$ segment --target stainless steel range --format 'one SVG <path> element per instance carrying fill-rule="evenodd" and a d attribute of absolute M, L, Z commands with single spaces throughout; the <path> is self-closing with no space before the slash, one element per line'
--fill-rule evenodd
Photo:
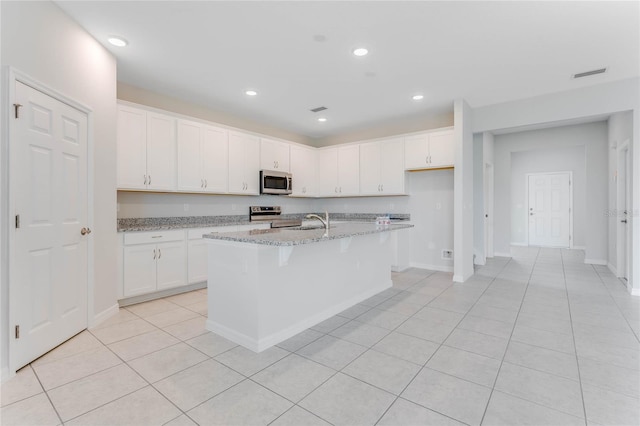
<path fill-rule="evenodd" d="M 250 221 L 256 221 L 271 222 L 271 228 L 294 227 L 302 225 L 302 219 L 281 219 L 281 206 L 250 206 Z"/>

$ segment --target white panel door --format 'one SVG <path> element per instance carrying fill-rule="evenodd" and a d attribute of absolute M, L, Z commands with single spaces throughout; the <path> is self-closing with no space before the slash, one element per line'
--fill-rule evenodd
<path fill-rule="evenodd" d="M 570 173 L 549 173 L 547 174 L 528 175 L 529 206 L 528 210 L 529 226 L 529 245 L 545 247 L 570 247 L 571 213 Z"/>
<path fill-rule="evenodd" d="M 86 328 L 88 323 L 87 299 L 88 283 L 88 234 L 82 234 L 81 230 L 87 227 L 88 215 L 87 155 L 88 130 L 86 114 L 17 81 L 15 91 L 16 103 L 21 105 L 19 118 L 12 118 L 10 176 L 13 213 L 20 216 L 19 226 L 15 230 L 11 253 L 10 305 L 11 337 L 11 367 L 16 369 L 26 364 Z M 13 333 L 17 325 L 20 331 L 19 338 Z"/>
<path fill-rule="evenodd" d="M 117 187 L 124 189 L 145 189 L 147 180 L 146 173 L 146 141 L 147 135 L 146 112 L 138 109 L 123 106 L 119 106 L 117 118 Z"/>
<path fill-rule="evenodd" d="M 383 195 L 396 194 L 405 194 L 404 145 L 404 138 L 396 138 L 380 142 L 381 164 L 380 174 L 381 178 L 381 192 Z"/>
<path fill-rule="evenodd" d="M 327 149 L 322 149 L 317 152 L 318 166 L 318 190 L 320 196 L 338 196 L 338 153 L 337 148 L 329 148 Z"/>
<path fill-rule="evenodd" d="M 428 167 L 429 146 L 428 145 L 428 134 L 423 134 L 406 137 L 405 140 L 405 169 L 420 169 Z"/>
<path fill-rule="evenodd" d="M 224 193 L 228 191 L 228 173 L 229 169 L 228 148 L 228 134 L 227 130 L 206 126 L 204 130 L 201 147 L 202 175 L 204 182 L 204 188 L 206 192 L 219 193 Z"/>
<path fill-rule="evenodd" d="M 178 190 L 197 192 L 204 191 L 204 181 L 201 168 L 202 163 L 201 150 L 201 142 L 203 130 L 201 124 L 182 120 L 177 121 L 177 148 L 178 170 Z"/>
<path fill-rule="evenodd" d="M 177 242 L 170 242 L 158 244 L 156 248 L 157 252 L 157 290 L 161 290 L 174 287 L 181 286 L 186 284 L 186 252 L 184 240 Z"/>
<path fill-rule="evenodd" d="M 312 197 L 316 195 L 317 191 L 317 163 L 315 150 L 298 146 L 290 146 L 290 163 L 293 182 L 292 195 L 303 197 Z"/>
<path fill-rule="evenodd" d="M 260 151 L 259 138 L 247 134 L 236 132 L 229 132 L 229 192 L 244 194 L 259 194 Z"/>
<path fill-rule="evenodd" d="M 350 145 L 352 146 L 340 147 L 338 149 L 338 177 L 339 195 L 343 196 L 350 195 L 359 195 L 360 185 L 359 179 L 360 175 L 359 170 L 359 145 Z"/>
<path fill-rule="evenodd" d="M 360 195 L 380 195 L 382 190 L 381 187 L 382 183 L 381 176 L 381 143 L 365 143 L 360 146 Z"/>
<path fill-rule="evenodd" d="M 260 190 L 260 179 L 259 175 L 260 169 L 260 142 L 258 137 L 248 135 L 245 139 L 245 180 L 247 184 L 245 192 L 249 195 L 258 195 Z"/>
<path fill-rule="evenodd" d="M 151 113 L 147 113 L 147 189 L 166 191 L 176 190 L 176 120 L 171 117 L 159 114 Z"/>
<path fill-rule="evenodd" d="M 128 297 L 151 292 L 156 290 L 156 261 L 158 254 L 155 244 L 141 244 L 141 245 L 124 246 L 123 267 L 124 275 L 123 279 L 124 283 L 124 296 Z"/>
<path fill-rule="evenodd" d="M 289 145 L 285 143 L 268 139 L 262 138 L 260 140 L 261 161 L 260 168 L 267 170 L 275 170 L 283 172 L 289 172 L 290 168 L 290 158 Z"/>

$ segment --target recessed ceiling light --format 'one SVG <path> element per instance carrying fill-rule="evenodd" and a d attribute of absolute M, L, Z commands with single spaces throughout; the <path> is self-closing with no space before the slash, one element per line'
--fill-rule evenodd
<path fill-rule="evenodd" d="M 418 101 L 416 100 L 421 100 L 425 97 L 424 96 L 420 94 L 415 94 L 417 95 L 412 96 L 412 99 Z"/>
<path fill-rule="evenodd" d="M 111 44 L 118 47 L 123 47 L 128 45 L 128 41 L 125 39 L 119 36 L 109 36 L 107 40 Z"/>
<path fill-rule="evenodd" d="M 364 48 L 357 48 L 353 50 L 353 54 L 356 56 L 364 56 L 368 54 L 368 49 Z"/>
<path fill-rule="evenodd" d="M 323 117 L 318 118 L 318 121 L 321 122 L 326 122 L 327 120 L 327 118 Z"/>
<path fill-rule="evenodd" d="M 256 96 L 257 94 L 258 93 L 254 90 L 246 90 L 245 93 L 246 95 L 251 96 Z"/>

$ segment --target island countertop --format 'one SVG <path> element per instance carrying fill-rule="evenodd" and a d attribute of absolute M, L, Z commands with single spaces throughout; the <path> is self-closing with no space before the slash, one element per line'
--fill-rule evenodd
<path fill-rule="evenodd" d="M 327 234 L 324 227 L 312 227 L 278 228 L 226 233 L 213 233 L 202 235 L 206 239 L 230 241 L 243 243 L 276 246 L 290 246 L 306 244 L 355 236 L 400 230 L 413 227 L 414 225 L 398 223 L 382 226 L 378 225 L 374 222 L 348 222 L 342 223 L 332 224 Z"/>

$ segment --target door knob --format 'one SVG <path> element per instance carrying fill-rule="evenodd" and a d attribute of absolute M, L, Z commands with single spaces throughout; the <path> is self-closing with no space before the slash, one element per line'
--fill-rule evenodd
<path fill-rule="evenodd" d="M 83 235 L 86 235 L 91 233 L 92 232 L 90 228 L 85 228 L 83 227 L 80 232 L 82 236 Z"/>
<path fill-rule="evenodd" d="M 535 214 L 532 212 L 531 211 L 530 216 L 533 216 Z"/>

